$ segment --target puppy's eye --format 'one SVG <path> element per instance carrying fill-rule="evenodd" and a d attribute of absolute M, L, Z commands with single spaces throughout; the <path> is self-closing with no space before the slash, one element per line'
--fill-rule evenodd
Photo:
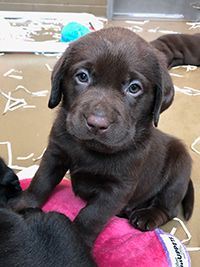
<path fill-rule="evenodd" d="M 131 83 L 128 88 L 128 92 L 133 95 L 135 96 L 139 95 L 142 90 L 142 86 L 140 82 L 139 81 L 135 81 Z"/>
<path fill-rule="evenodd" d="M 83 73 L 83 71 L 78 73 L 77 73 L 75 77 L 76 82 L 80 84 L 87 83 L 89 82 L 89 74 L 88 73 L 84 71 Z"/>

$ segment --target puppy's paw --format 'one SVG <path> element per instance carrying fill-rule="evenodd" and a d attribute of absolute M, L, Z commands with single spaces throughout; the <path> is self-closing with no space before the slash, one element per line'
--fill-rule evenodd
<path fill-rule="evenodd" d="M 129 218 L 131 225 L 132 225 L 137 229 L 141 230 L 142 231 L 152 231 L 156 229 L 158 227 L 166 223 L 169 219 L 166 213 L 160 209 L 156 207 L 152 207 L 145 209 L 141 209 L 133 211 Z"/>
<path fill-rule="evenodd" d="M 76 227 L 77 232 L 79 236 L 82 240 L 87 248 L 88 251 L 92 252 L 92 251 L 94 247 L 95 238 L 94 238 L 89 235 L 87 235 L 81 231 Z"/>
<path fill-rule="evenodd" d="M 40 208 L 40 206 L 39 204 L 31 194 L 26 194 L 26 192 L 24 191 L 16 197 L 12 198 L 8 201 L 8 205 L 13 211 L 18 212 L 21 210 L 29 208 Z"/>
<path fill-rule="evenodd" d="M 16 197 L 12 198 L 8 201 L 8 207 L 14 211 L 17 211 L 27 208 L 27 206 L 22 200 L 21 194 Z"/>
<path fill-rule="evenodd" d="M 86 228 L 84 223 L 83 225 L 79 219 L 79 216 L 77 216 L 73 222 L 74 227 L 76 230 L 79 236 L 85 244 L 85 245 L 90 252 L 92 252 L 93 248 L 94 248 L 94 244 L 95 240 L 97 237 L 93 232 L 87 229 L 87 226 Z"/>

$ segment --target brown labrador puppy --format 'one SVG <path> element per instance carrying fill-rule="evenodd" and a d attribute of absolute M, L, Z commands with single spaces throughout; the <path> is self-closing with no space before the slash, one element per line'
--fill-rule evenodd
<path fill-rule="evenodd" d="M 95 240 L 111 217 L 117 214 L 127 217 L 133 226 L 143 231 L 152 230 L 164 224 L 178 214 L 179 204 L 183 202 L 183 211 L 185 219 L 189 219 L 193 209 L 193 187 L 190 179 L 191 159 L 183 144 L 177 139 L 161 132 L 153 126 L 152 122 L 157 126 L 160 113 L 172 103 L 174 93 L 172 81 L 168 73 L 165 56 L 148 43 L 128 29 L 120 28 L 108 28 L 87 35 L 71 43 L 54 68 L 52 75 L 52 89 L 49 104 L 49 108 L 54 108 L 61 102 L 57 117 L 52 128 L 49 139 L 49 143 L 39 168 L 29 188 L 23 192 L 15 208 L 30 207 L 40 207 L 45 203 L 54 187 L 60 182 L 68 169 L 70 170 L 73 189 L 75 194 L 88 201 L 86 207 L 82 209 L 74 221 L 87 245 L 92 248 Z"/>

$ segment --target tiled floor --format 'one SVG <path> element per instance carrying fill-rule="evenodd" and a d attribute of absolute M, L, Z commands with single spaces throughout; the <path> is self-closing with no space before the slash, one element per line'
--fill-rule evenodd
<path fill-rule="evenodd" d="M 9 111 L 3 115 L 7 100 L 0 92 L 0 142 L 10 141 L 12 152 L 12 164 L 25 167 L 35 164 L 39 164 L 39 162 L 34 162 L 32 158 L 37 158 L 43 151 L 46 146 L 51 125 L 55 116 L 56 110 L 49 110 L 47 106 L 50 89 L 50 77 L 51 73 L 45 64 L 47 64 L 52 68 L 57 60 L 56 56 L 51 57 L 47 57 L 43 55 L 27 54 L 5 54 L 0 57 L 0 90 L 7 94 L 12 91 L 19 85 L 23 86 L 32 92 L 47 90 L 49 91 L 46 96 L 33 96 L 21 89 L 12 93 L 12 97 L 20 99 L 24 98 L 28 105 L 33 105 L 36 107 L 24 108 L 20 108 L 13 111 Z M 162 114 L 159 124 L 159 128 L 164 131 L 176 136 L 183 140 L 191 155 L 193 160 L 193 165 L 192 178 L 195 188 L 195 204 L 193 216 L 186 225 L 192 236 L 190 242 L 185 244 L 188 247 L 200 247 L 200 228 L 199 224 L 200 220 L 200 155 L 191 149 L 191 145 L 200 135 L 200 95 L 187 95 L 182 92 L 176 92 L 175 99 L 172 106 Z M 186 24 L 186 22 L 164 22 L 152 21 L 144 24 L 132 23 L 127 23 L 123 21 L 111 21 L 105 24 L 105 27 L 116 26 L 123 26 L 128 27 L 134 30 L 148 42 L 169 31 L 193 34 L 193 33 L 200 32 L 200 28 L 190 29 L 191 25 Z M 200 90 L 200 68 L 186 72 L 186 68 L 180 68 L 169 71 L 177 76 L 173 76 L 174 84 L 180 88 L 189 87 Z M 173 221 L 162 227 L 166 231 L 171 231 L 172 227 L 177 227 L 176 236 L 181 240 L 187 238 L 180 225 Z M 192 267 L 196 267 L 200 266 L 200 251 L 190 252 L 192 263 Z M 8 162 L 7 144 L 0 145 L 0 155 Z M 10 75 L 22 76 L 22 79 L 3 75 L 12 68 L 21 72 L 14 72 Z M 17 159 L 17 157 L 24 157 L 29 155 L 34 152 L 34 156 L 26 160 Z M 200 150 L 200 144 L 196 143 L 195 148 Z"/>

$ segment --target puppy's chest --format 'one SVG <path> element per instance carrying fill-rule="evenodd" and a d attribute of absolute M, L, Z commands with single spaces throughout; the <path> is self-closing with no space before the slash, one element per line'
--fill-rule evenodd
<path fill-rule="evenodd" d="M 79 174 L 79 175 L 87 173 L 92 175 L 96 175 L 96 174 L 104 176 L 106 175 L 115 176 L 119 173 L 123 173 L 123 169 L 121 169 L 121 165 L 119 161 L 111 157 L 107 157 L 106 155 L 100 155 L 91 153 L 83 153 L 85 154 L 80 153 L 72 154 L 70 158 L 70 172 L 72 175 L 75 174 Z"/>

